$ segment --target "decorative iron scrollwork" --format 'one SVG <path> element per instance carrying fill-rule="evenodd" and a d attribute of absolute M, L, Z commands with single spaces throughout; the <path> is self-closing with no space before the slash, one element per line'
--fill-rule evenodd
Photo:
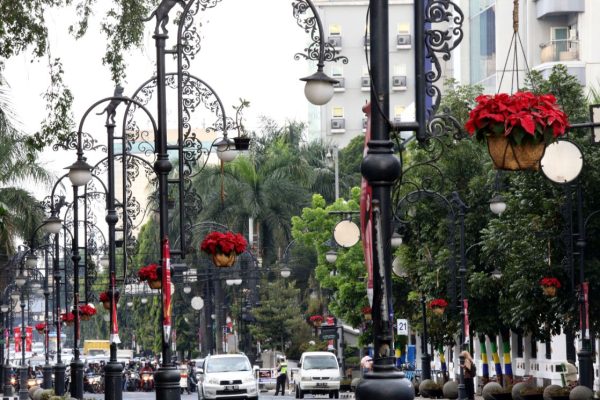
<path fill-rule="evenodd" d="M 98 150 L 106 153 L 107 149 L 106 145 L 98 143 L 98 140 L 94 139 L 91 134 L 82 131 L 81 138 L 82 151 L 89 151 Z M 78 141 L 77 132 L 71 132 L 67 138 L 64 141 L 55 143 L 52 147 L 53 151 L 66 150 L 77 150 Z"/>
<path fill-rule="evenodd" d="M 293 10 L 293 14 L 298 24 L 304 31 L 310 35 L 312 42 L 308 47 L 304 49 L 305 53 L 296 53 L 293 57 L 297 60 L 302 58 L 308 60 L 319 61 L 321 56 L 324 58 L 320 61 L 328 61 L 335 62 L 340 61 L 344 64 L 348 64 L 348 58 L 344 56 L 338 56 L 339 53 L 332 44 L 326 41 L 324 43 L 323 54 L 321 54 L 321 46 L 320 44 L 322 32 L 319 32 L 318 20 L 316 15 L 305 15 L 311 7 L 307 0 L 295 0 L 292 4 Z"/>

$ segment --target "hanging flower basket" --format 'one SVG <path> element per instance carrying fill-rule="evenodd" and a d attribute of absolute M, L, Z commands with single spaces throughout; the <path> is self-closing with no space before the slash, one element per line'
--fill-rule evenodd
<path fill-rule="evenodd" d="M 439 316 L 443 315 L 448 304 L 446 300 L 444 299 L 438 298 L 429 302 L 429 307 L 432 311 L 435 314 Z"/>
<path fill-rule="evenodd" d="M 241 151 L 248 150 L 249 148 L 250 142 L 250 138 L 248 137 L 234 137 L 233 139 L 234 141 L 236 150 Z"/>
<path fill-rule="evenodd" d="M 564 134 L 569 125 L 567 115 L 556 105 L 556 99 L 552 94 L 538 95 L 524 91 L 510 95 L 503 93 L 493 95 L 483 95 L 476 98 L 477 105 L 470 113 L 469 119 L 465 126 L 470 135 L 475 135 L 477 140 L 487 142 L 488 150 L 493 162 L 495 169 L 510 170 L 538 170 L 540 161 L 545 151 L 545 146 Z"/>
<path fill-rule="evenodd" d="M 138 276 L 141 281 L 147 281 L 150 288 L 153 289 L 161 289 L 161 278 L 158 272 L 158 264 L 153 263 L 141 268 L 138 272 Z"/>
<path fill-rule="evenodd" d="M 35 325 L 35 329 L 36 329 L 38 333 L 43 334 L 46 332 L 46 324 L 47 323 L 43 322 Z"/>
<path fill-rule="evenodd" d="M 75 316 L 74 316 L 73 312 L 69 312 L 61 315 L 61 321 L 65 323 L 67 326 L 71 326 L 74 322 L 74 320 Z"/>
<path fill-rule="evenodd" d="M 99 296 L 99 301 L 103 303 L 103 308 L 107 310 L 110 310 L 111 295 L 111 291 L 104 291 L 106 292 L 101 292 Z M 118 303 L 119 297 L 119 291 L 115 291 L 115 301 L 117 301 Z"/>
<path fill-rule="evenodd" d="M 212 261 L 216 267 L 221 268 L 231 267 L 235 262 L 237 256 L 245 251 L 247 244 L 247 242 L 243 236 L 239 233 L 235 234 L 231 232 L 222 233 L 222 232 L 213 231 L 206 235 L 200 246 L 201 250 L 212 256 Z"/>
<path fill-rule="evenodd" d="M 323 318 L 321 315 L 314 315 L 310 317 L 309 320 L 313 326 L 318 327 L 322 326 Z"/>
<path fill-rule="evenodd" d="M 95 307 L 91 304 L 87 304 L 83 305 L 79 305 L 79 312 L 81 320 L 86 321 L 88 321 L 92 316 L 96 314 L 97 311 Z"/>
<path fill-rule="evenodd" d="M 371 321 L 372 319 L 372 308 L 368 306 L 366 306 L 362 308 L 362 312 L 366 321 Z"/>
<path fill-rule="evenodd" d="M 555 297 L 556 295 L 557 289 L 561 287 L 561 283 L 560 282 L 557 278 L 551 277 L 545 277 L 540 280 L 540 284 L 542 288 L 544 295 L 548 297 Z"/>

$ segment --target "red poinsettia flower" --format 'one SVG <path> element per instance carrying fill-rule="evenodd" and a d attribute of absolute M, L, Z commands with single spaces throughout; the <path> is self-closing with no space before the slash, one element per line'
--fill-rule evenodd
<path fill-rule="evenodd" d="M 441 298 L 437 298 L 429 302 L 429 308 L 435 308 L 439 307 L 440 308 L 444 308 L 448 306 L 448 302 L 444 299 Z"/>
<path fill-rule="evenodd" d="M 237 254 L 240 254 L 244 252 L 247 246 L 247 242 L 241 233 L 236 234 L 229 232 L 224 233 L 222 232 L 213 231 L 206 235 L 200 246 L 201 250 L 209 254 L 214 254 L 219 253 L 228 254 L 233 251 Z"/>
<path fill-rule="evenodd" d="M 96 308 L 89 304 L 79 305 L 79 311 L 80 315 L 84 315 L 91 316 L 95 315 L 97 311 Z"/>
<path fill-rule="evenodd" d="M 111 293 L 108 291 L 103 291 L 105 292 L 101 292 L 99 296 L 99 301 L 102 302 L 106 302 L 110 301 Z M 115 300 L 118 300 L 119 298 L 119 292 L 117 291 L 115 295 Z"/>
<path fill-rule="evenodd" d="M 44 322 L 40 323 L 39 323 L 35 325 L 35 329 L 38 331 L 45 331 L 46 327 L 46 323 Z"/>
<path fill-rule="evenodd" d="M 540 285 L 546 287 L 550 287 L 550 286 L 558 288 L 562 287 L 560 282 L 557 278 L 551 277 L 545 277 L 540 280 Z"/>
<path fill-rule="evenodd" d="M 484 140 L 486 136 L 497 135 L 509 136 L 518 145 L 524 140 L 536 143 L 543 141 L 550 142 L 563 135 L 569 126 L 568 117 L 556 104 L 556 99 L 552 94 L 536 95 L 528 91 L 524 91 L 510 95 L 503 93 L 492 95 L 479 95 L 475 100 L 477 104 L 470 112 L 469 119 L 465 125 L 465 127 L 470 135 L 476 135 L 477 139 Z"/>
<path fill-rule="evenodd" d="M 309 318 L 310 323 L 311 322 L 321 322 L 323 321 L 323 317 L 320 315 L 314 315 Z"/>
<path fill-rule="evenodd" d="M 72 312 L 68 312 L 61 315 L 61 320 L 64 322 L 70 322 L 74 321 L 75 316 L 74 315 Z"/>
<path fill-rule="evenodd" d="M 141 281 L 155 281 L 160 279 L 160 278 L 157 271 L 158 267 L 158 265 L 153 263 L 141 268 L 138 272 L 138 276 Z"/>

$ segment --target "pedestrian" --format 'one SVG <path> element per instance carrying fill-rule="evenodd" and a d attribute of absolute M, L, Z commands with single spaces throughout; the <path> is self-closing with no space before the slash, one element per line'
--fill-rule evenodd
<path fill-rule="evenodd" d="M 372 371 L 373 365 L 373 360 L 371 356 L 367 354 L 361 359 L 360 364 L 363 375 L 368 372 Z"/>
<path fill-rule="evenodd" d="M 466 349 L 459 354 L 464 358 L 463 376 L 466 392 L 468 400 L 474 400 L 474 379 L 476 375 L 476 368 L 475 363 L 469 352 Z"/>
<path fill-rule="evenodd" d="M 277 396 L 279 392 L 279 388 L 281 388 L 281 395 L 284 396 L 285 394 L 285 390 L 287 378 L 287 362 L 285 358 L 283 358 L 278 365 L 277 372 L 278 374 L 276 380 L 276 385 L 275 396 Z"/>

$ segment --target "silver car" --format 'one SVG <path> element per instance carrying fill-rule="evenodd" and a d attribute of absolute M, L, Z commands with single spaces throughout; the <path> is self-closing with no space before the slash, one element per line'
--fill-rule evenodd
<path fill-rule="evenodd" d="M 198 386 L 198 395 L 199 399 L 217 399 L 240 398 L 258 400 L 258 382 L 254 374 L 253 369 L 247 357 L 243 354 L 223 354 L 221 355 L 210 355 L 204 359 L 203 369 L 201 369 L 200 380 Z"/>

